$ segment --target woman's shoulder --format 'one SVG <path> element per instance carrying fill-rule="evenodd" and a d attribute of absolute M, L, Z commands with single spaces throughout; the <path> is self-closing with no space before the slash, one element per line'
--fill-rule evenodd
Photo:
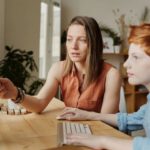
<path fill-rule="evenodd" d="M 103 67 L 104 69 L 109 71 L 110 70 L 117 71 L 118 73 L 118 70 L 114 65 L 107 62 L 104 62 Z"/>
<path fill-rule="evenodd" d="M 66 62 L 67 61 L 59 61 L 54 63 L 53 63 L 52 67 L 56 69 L 56 70 L 60 70 L 61 69 L 62 70 L 63 69 Z"/>
<path fill-rule="evenodd" d="M 104 62 L 103 65 L 104 68 L 113 68 L 111 67 L 115 68 L 113 65 L 107 62 Z"/>
<path fill-rule="evenodd" d="M 107 74 L 107 76 L 113 76 L 111 77 L 120 76 L 120 73 L 118 69 L 113 65 L 109 63 L 105 62 L 104 63 L 104 70 L 106 70 Z"/>
<path fill-rule="evenodd" d="M 53 72 L 54 73 L 56 78 L 60 80 L 63 74 L 64 66 L 66 61 L 60 61 L 53 63 L 51 69 L 50 73 L 51 72 Z"/>

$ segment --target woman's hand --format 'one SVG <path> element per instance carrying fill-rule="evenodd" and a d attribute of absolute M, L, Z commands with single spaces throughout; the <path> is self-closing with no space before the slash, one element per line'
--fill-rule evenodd
<path fill-rule="evenodd" d="M 61 115 L 57 117 L 57 119 L 61 119 L 64 120 L 62 119 L 69 120 L 93 120 L 92 116 L 92 112 L 85 111 L 77 108 L 66 107 L 64 110 L 64 111 Z"/>
<path fill-rule="evenodd" d="M 72 135 L 67 135 L 67 144 L 70 145 L 74 145 L 85 146 L 89 147 L 93 149 L 100 150 L 104 149 L 102 142 L 104 138 L 100 136 L 89 135 L 85 134 L 70 134 Z"/>
<path fill-rule="evenodd" d="M 17 95 L 17 89 L 13 83 L 8 79 L 6 78 L 0 78 L 0 98 L 5 99 L 16 99 Z"/>

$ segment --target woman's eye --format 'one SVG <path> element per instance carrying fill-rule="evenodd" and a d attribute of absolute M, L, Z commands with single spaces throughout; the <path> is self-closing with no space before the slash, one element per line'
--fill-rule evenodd
<path fill-rule="evenodd" d="M 81 42 L 86 42 L 86 39 L 80 39 Z"/>
<path fill-rule="evenodd" d="M 72 39 L 67 39 L 67 42 L 70 42 L 71 40 Z"/>

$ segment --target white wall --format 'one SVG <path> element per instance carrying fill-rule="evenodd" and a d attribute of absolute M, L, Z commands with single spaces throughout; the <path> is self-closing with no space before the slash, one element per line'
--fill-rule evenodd
<path fill-rule="evenodd" d="M 116 31 L 119 35 L 119 30 L 118 25 L 117 25 L 115 20 L 118 19 L 123 13 L 125 16 L 125 21 L 127 25 L 132 24 L 139 24 L 140 18 L 143 12 L 144 12 L 145 6 L 149 7 L 150 10 L 150 0 L 62 0 L 61 2 L 62 6 L 61 11 L 62 9 L 61 15 L 62 13 L 62 24 L 61 22 L 62 27 L 62 31 L 66 28 L 72 17 L 79 15 L 94 17 L 98 22 L 98 23 L 106 25 L 110 27 Z M 117 67 L 119 67 L 120 63 L 120 61 L 124 61 L 118 56 L 113 55 L 107 56 L 105 54 L 105 58 L 109 61 L 108 62 L 112 63 Z M 117 13 L 116 16 L 113 12 L 114 9 Z M 118 13 L 117 11 L 118 9 Z"/>
<path fill-rule="evenodd" d="M 119 17 L 121 14 L 125 14 L 126 22 L 128 23 L 132 23 L 137 24 L 141 15 L 144 10 L 145 6 L 149 7 L 150 9 L 150 0 L 107 0 L 62 0 L 62 24 L 62 29 L 64 29 L 73 16 L 82 15 L 94 17 L 97 21 L 105 24 L 117 30 L 117 26 L 115 22 L 115 19 Z M 113 10 L 116 10 L 119 9 L 119 11 L 117 14 L 117 16 L 114 15 Z"/>
<path fill-rule="evenodd" d="M 0 59 L 3 58 L 4 52 L 4 22 L 5 12 L 4 14 L 5 10 L 5 0 L 0 0 Z"/>
<path fill-rule="evenodd" d="M 39 44 L 40 24 L 40 0 L 5 0 L 6 2 L 5 21 L 5 44 L 17 48 L 34 51 L 34 57 L 37 64 L 38 64 L 39 52 Z"/>
<path fill-rule="evenodd" d="M 40 20 L 40 0 L 0 0 L 0 49 L 2 49 L 4 44 L 4 36 L 5 38 L 5 44 L 12 45 L 16 48 L 19 48 L 29 50 L 33 50 L 35 59 L 38 65 L 39 51 L 39 42 Z M 62 17 L 61 18 L 62 30 L 64 30 L 71 19 L 73 17 L 77 15 L 84 15 L 94 17 L 97 21 L 107 25 L 113 28 L 118 31 L 117 24 L 116 26 L 115 19 L 117 18 L 122 14 L 126 14 L 126 22 L 138 23 L 138 21 L 143 11 L 145 6 L 150 6 L 150 0 L 136 0 L 61 0 L 61 13 Z M 4 34 L 4 1 L 5 3 L 5 9 L 6 7 L 5 16 L 5 37 Z M 119 9 L 119 13 L 115 16 L 112 11 Z M 118 58 L 113 58 L 113 60 L 116 64 Z M 2 50 L 0 50 L 0 53 L 2 53 Z"/>

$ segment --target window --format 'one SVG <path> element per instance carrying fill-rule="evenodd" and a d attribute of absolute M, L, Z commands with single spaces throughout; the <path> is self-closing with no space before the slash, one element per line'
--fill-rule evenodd
<path fill-rule="evenodd" d="M 48 19 L 47 21 L 48 15 L 48 5 L 46 3 L 42 2 L 41 3 L 41 15 L 40 30 L 40 46 L 39 50 L 40 48 L 39 55 L 39 74 L 40 78 L 44 78 L 46 77 L 45 72 L 46 74 L 46 58 L 45 60 L 46 54 L 46 47 L 47 41 L 46 43 L 47 35 L 47 23 Z"/>
<path fill-rule="evenodd" d="M 53 6 L 53 35 L 51 36 L 53 36 L 52 40 L 53 38 L 52 45 L 52 56 L 57 58 L 54 59 L 58 59 L 58 56 L 60 59 L 60 35 L 61 37 L 60 32 L 60 5 L 59 7 L 58 3 L 54 3 Z"/>
<path fill-rule="evenodd" d="M 39 77 L 43 79 L 45 79 L 50 68 L 52 64 L 53 63 L 59 60 L 60 60 L 60 3 L 57 2 L 59 1 L 55 2 L 55 0 L 42 0 L 41 5 L 41 13 L 40 32 L 40 43 L 39 62 Z"/>

